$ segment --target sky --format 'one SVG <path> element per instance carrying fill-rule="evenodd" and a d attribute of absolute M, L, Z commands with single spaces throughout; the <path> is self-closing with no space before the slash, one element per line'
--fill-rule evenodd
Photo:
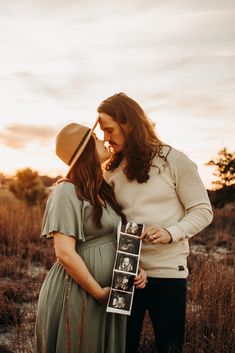
<path fill-rule="evenodd" d="M 102 100 L 118 92 L 124 92 L 138 102 L 156 126 L 156 131 L 160 139 L 187 154 L 198 166 L 199 173 L 206 187 L 211 188 L 212 175 L 213 169 L 204 164 L 216 156 L 218 151 L 225 147 L 234 152 L 235 119 L 235 0 L 229 0 L 98 0 L 0 0 L 0 173 L 14 175 L 18 169 L 29 167 L 43 174 L 52 176 L 63 175 L 68 167 L 55 155 L 54 146 L 55 136 L 62 127 L 71 122 L 77 122 L 91 127 L 97 116 L 96 109 Z"/>

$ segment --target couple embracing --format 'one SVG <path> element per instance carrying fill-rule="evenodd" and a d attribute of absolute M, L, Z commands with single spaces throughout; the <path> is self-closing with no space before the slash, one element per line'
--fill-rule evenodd
<path fill-rule="evenodd" d="M 35 329 L 35 353 L 137 353 L 145 312 L 148 311 L 153 326 L 158 353 L 182 353 L 184 339 L 188 267 L 187 258 L 189 251 L 188 239 L 198 233 L 212 221 L 212 211 L 206 190 L 199 176 L 196 165 L 183 153 L 164 143 L 157 137 L 152 123 L 138 103 L 124 93 L 118 93 L 104 100 L 98 107 L 98 118 L 93 128 L 74 123 L 65 126 L 56 136 L 56 153 L 69 167 L 66 177 L 58 181 L 48 198 L 43 220 L 41 238 L 53 238 L 57 260 L 45 278 L 39 296 Z M 117 248 L 116 239 L 117 226 L 120 220 L 145 224 L 140 260 L 140 270 L 134 281 L 136 286 L 131 316 L 106 312 L 106 304 L 109 296 L 113 267 Z M 102 141 L 95 136 L 94 129 L 98 122 L 104 136 Z"/>

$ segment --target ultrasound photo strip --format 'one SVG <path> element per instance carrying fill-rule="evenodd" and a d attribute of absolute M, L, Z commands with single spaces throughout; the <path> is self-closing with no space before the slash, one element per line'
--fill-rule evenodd
<path fill-rule="evenodd" d="M 134 285 L 134 279 L 138 272 L 139 260 L 142 241 L 139 237 L 144 229 L 144 225 L 133 222 L 124 223 L 120 222 L 117 229 L 117 250 L 114 267 L 110 294 L 106 311 L 120 314 L 129 315 L 131 314 L 131 310 L 133 299 L 135 286 Z"/>
<path fill-rule="evenodd" d="M 137 274 L 138 270 L 139 256 L 137 255 L 132 255 L 128 253 L 117 251 L 116 259 L 114 268 L 117 270 L 125 272 Z"/>
<path fill-rule="evenodd" d="M 119 290 L 127 292 L 131 292 L 133 291 L 134 281 L 135 275 L 127 273 L 122 273 L 118 271 L 114 271 L 113 284 L 112 288 Z"/>
<path fill-rule="evenodd" d="M 116 248 L 120 251 L 132 254 L 134 254 L 138 255 L 139 253 L 140 241 L 139 237 L 134 236 L 127 234 L 120 233 L 118 243 L 118 248 Z"/>

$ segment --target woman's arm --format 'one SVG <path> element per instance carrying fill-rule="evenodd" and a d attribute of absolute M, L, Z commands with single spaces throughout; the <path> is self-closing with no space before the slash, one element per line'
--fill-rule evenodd
<path fill-rule="evenodd" d="M 76 239 L 71 236 L 66 236 L 60 233 L 53 233 L 54 241 L 55 253 L 57 258 L 61 263 L 69 275 L 85 290 L 98 301 L 103 303 L 107 302 L 110 290 L 110 288 L 106 287 L 102 288 L 99 284 L 94 278 L 89 271 L 84 261 L 75 250 Z"/>

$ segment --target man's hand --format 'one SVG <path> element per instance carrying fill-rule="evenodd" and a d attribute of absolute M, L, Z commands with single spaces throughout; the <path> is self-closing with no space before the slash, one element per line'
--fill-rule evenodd
<path fill-rule="evenodd" d="M 134 281 L 134 285 L 135 283 L 136 288 L 142 289 L 145 288 L 147 281 L 148 283 L 147 279 L 147 275 L 145 271 L 140 267 L 139 266 L 138 274 L 135 278 Z"/>
<path fill-rule="evenodd" d="M 145 240 L 152 244 L 158 244 L 156 243 L 164 244 L 171 243 L 172 241 L 172 237 L 170 233 L 165 229 L 159 227 L 155 224 L 151 225 L 146 226 L 144 232 L 142 233 L 140 238 Z"/>

